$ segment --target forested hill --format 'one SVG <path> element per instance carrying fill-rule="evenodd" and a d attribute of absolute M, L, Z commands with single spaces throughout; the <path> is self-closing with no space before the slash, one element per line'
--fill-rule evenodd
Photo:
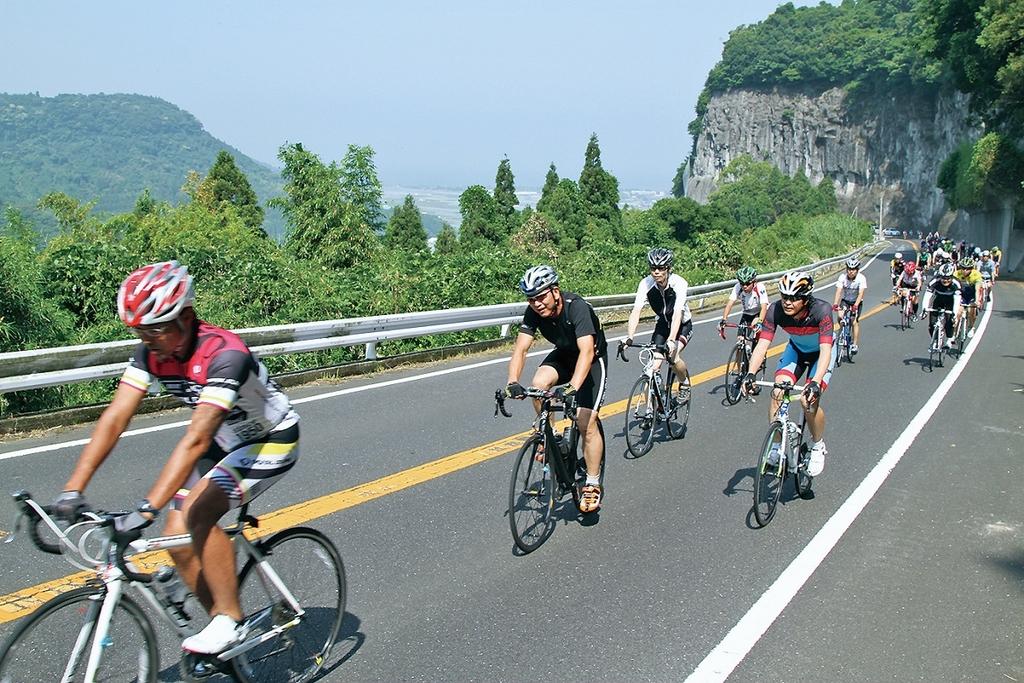
<path fill-rule="evenodd" d="M 227 150 L 247 176 L 261 203 L 281 193 L 281 180 L 276 172 L 209 134 L 193 115 L 160 98 L 130 94 L 60 95 L 51 98 L 30 94 L 0 94 L 0 206 L 13 205 L 39 217 L 32 209 L 40 197 L 57 190 L 83 201 L 95 201 L 97 212 L 130 212 L 141 192 L 148 188 L 154 198 L 177 203 L 186 199 L 181 190 L 190 169 L 205 175 L 221 150 Z M 271 211 L 267 216 L 266 232 L 276 236 L 284 227 L 279 213 Z"/>

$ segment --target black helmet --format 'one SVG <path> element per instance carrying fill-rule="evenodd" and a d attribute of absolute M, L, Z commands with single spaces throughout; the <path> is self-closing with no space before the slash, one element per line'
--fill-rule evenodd
<path fill-rule="evenodd" d="M 673 254 L 670 250 L 663 248 L 652 248 L 647 255 L 647 260 L 650 267 L 672 267 L 674 260 Z"/>

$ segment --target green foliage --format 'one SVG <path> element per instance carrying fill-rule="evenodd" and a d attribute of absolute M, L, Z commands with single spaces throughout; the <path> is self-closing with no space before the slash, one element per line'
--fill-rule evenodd
<path fill-rule="evenodd" d="M 451 225 L 445 222 L 437 236 L 435 241 L 434 252 L 440 256 L 448 256 L 453 254 L 458 248 L 458 235 Z"/>
<path fill-rule="evenodd" d="M 364 220 L 365 207 L 357 207 L 346 201 L 341 182 L 341 172 L 336 164 L 325 165 L 314 153 L 304 149 L 300 142 L 280 148 L 279 158 L 284 164 L 282 175 L 285 179 L 285 196 L 272 200 L 272 204 L 282 209 L 289 226 L 285 246 L 299 258 L 311 260 L 336 269 L 344 269 L 368 257 L 379 245 L 375 233 Z"/>
<path fill-rule="evenodd" d="M 460 229 L 460 243 L 466 246 L 475 247 L 489 244 L 493 245 L 500 244 L 506 236 L 503 223 L 500 217 L 497 203 L 490 193 L 481 185 L 473 185 L 468 188 L 460 195 L 459 204 L 462 221 Z"/>
<path fill-rule="evenodd" d="M 941 61 L 958 89 L 971 95 L 971 107 L 990 128 L 1003 130 L 1016 139 L 1024 136 L 1024 47 L 1024 0 L 919 0 L 917 17 L 924 33 L 919 43 L 924 53 Z"/>
<path fill-rule="evenodd" d="M 601 166 L 600 150 L 597 136 L 595 132 L 590 138 L 585 153 L 585 159 L 579 182 L 579 189 L 586 216 L 599 227 L 605 227 L 613 232 L 621 226 L 621 216 L 619 206 L 618 180 Z"/>
<path fill-rule="evenodd" d="M 539 212 L 547 217 L 552 228 L 558 236 L 558 240 L 564 249 L 576 249 L 581 245 L 586 226 L 587 219 L 585 206 L 577 184 L 571 179 L 564 178 L 559 180 L 555 188 L 551 193 L 545 209 Z"/>
<path fill-rule="evenodd" d="M 495 202 L 498 216 L 505 225 L 506 234 L 511 232 L 517 225 L 515 206 L 519 203 L 515 190 L 514 176 L 511 169 L 509 160 L 506 156 L 500 163 L 496 174 L 494 191 L 493 195 Z"/>
<path fill-rule="evenodd" d="M 954 209 L 971 209 L 983 206 L 991 200 L 1008 197 L 1019 198 L 1021 194 L 1021 185 L 1024 180 L 1024 152 L 999 132 L 990 132 L 974 143 L 963 143 L 947 158 L 940 169 L 937 184 L 943 191 L 948 204 Z"/>
<path fill-rule="evenodd" d="M 343 200 L 354 208 L 356 221 L 363 223 L 376 233 L 383 228 L 383 209 L 382 190 L 374 162 L 375 152 L 371 146 L 350 145 L 340 164 L 339 175 Z"/>
<path fill-rule="evenodd" d="M 105 214 L 131 211 L 138 196 L 148 188 L 155 200 L 183 202 L 182 180 L 190 169 L 209 169 L 221 151 L 229 152 L 250 181 L 257 195 L 265 200 L 279 193 L 282 181 L 273 170 L 211 136 L 192 115 L 159 98 L 125 94 L 103 95 L 62 94 L 51 98 L 29 95 L 0 94 L 0 159 L 0 198 L 30 213 L 38 222 L 40 231 L 48 235 L 55 228 L 50 217 L 30 211 L 40 197 L 56 190 L 96 203 L 96 210 Z M 276 237 L 284 230 L 280 214 L 273 212 L 267 216 L 265 230 Z"/>
<path fill-rule="evenodd" d="M 196 189 L 191 199 L 213 212 L 224 212 L 227 206 L 231 206 L 250 229 L 262 232 L 264 213 L 263 209 L 245 174 L 238 168 L 232 155 L 225 150 L 221 150 L 209 172 Z"/>
<path fill-rule="evenodd" d="M 411 195 L 407 195 L 402 206 L 395 209 L 391 216 L 385 229 L 384 244 L 390 251 L 408 254 L 428 251 L 427 234 L 422 224 L 420 213 Z"/>
<path fill-rule="evenodd" d="M 679 166 L 673 179 L 671 192 L 674 197 L 680 198 L 685 196 L 687 175 L 688 175 L 689 160 L 684 160 Z"/>
<path fill-rule="evenodd" d="M 541 192 L 541 196 L 536 207 L 538 211 L 545 211 L 548 203 L 552 194 L 559 183 L 559 179 L 556 168 L 554 163 L 551 163 L 545 177 L 544 185 Z"/>
<path fill-rule="evenodd" d="M 557 261 L 559 253 L 558 248 L 558 234 L 541 212 L 534 212 L 515 230 L 509 240 L 511 249 L 520 254 L 528 261 L 540 263 L 553 263 Z"/>

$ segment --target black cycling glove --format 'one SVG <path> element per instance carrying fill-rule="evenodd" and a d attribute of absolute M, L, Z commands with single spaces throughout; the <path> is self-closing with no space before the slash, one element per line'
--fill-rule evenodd
<path fill-rule="evenodd" d="M 515 399 L 520 399 L 525 398 L 526 394 L 525 390 L 522 385 L 517 382 L 510 382 L 505 389 L 505 395 L 510 398 Z"/>

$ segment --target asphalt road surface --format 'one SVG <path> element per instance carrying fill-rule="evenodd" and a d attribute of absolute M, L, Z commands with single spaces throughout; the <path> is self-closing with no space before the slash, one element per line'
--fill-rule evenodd
<path fill-rule="evenodd" d="M 584 523 L 564 510 L 553 536 L 526 557 L 514 551 L 506 515 L 511 460 L 533 416 L 528 404 L 512 404 L 513 419 L 493 418 L 493 390 L 506 382 L 507 351 L 290 390 L 302 418 L 301 460 L 294 470 L 253 505 L 259 516 L 304 502 L 292 518 L 326 532 L 339 547 L 348 572 L 349 595 L 342 633 L 323 680 L 368 681 L 520 681 L 550 678 L 603 681 L 729 680 L 734 681 L 1024 681 L 1024 421 L 1023 288 L 1020 282 L 998 282 L 993 302 L 964 358 L 928 372 L 926 324 L 901 332 L 896 309 L 886 306 L 890 249 L 865 269 L 869 283 L 859 356 L 838 370 L 824 398 L 829 456 L 810 501 L 786 495 L 772 524 L 758 530 L 751 514 L 753 465 L 767 425 L 767 400 L 723 407 L 722 370 L 729 348 L 710 323 L 697 324 L 686 358 L 696 382 L 688 432 L 680 441 L 659 440 L 644 458 L 628 457 L 623 436 L 624 400 L 641 367 L 612 359 L 604 419 L 607 437 L 607 494 L 603 511 Z M 137 418 L 113 454 L 88 490 L 88 500 L 99 508 L 122 509 L 142 497 L 180 435 L 186 411 Z M 90 429 L 82 427 L 0 443 L 0 478 L 4 490 L 28 489 L 47 502 L 60 490 Z M 37 553 L 24 536 L 0 547 L 0 637 L 6 637 L 49 586 L 76 571 L 58 558 Z M 176 680 L 177 643 L 161 629 L 162 680 Z M 10 534 L 13 506 L 0 502 L 0 535 Z M 541 358 L 539 343 L 524 372 L 524 384 Z M 819 295 L 832 301 L 834 279 Z M 610 347 L 622 333 L 609 330 Z"/>

